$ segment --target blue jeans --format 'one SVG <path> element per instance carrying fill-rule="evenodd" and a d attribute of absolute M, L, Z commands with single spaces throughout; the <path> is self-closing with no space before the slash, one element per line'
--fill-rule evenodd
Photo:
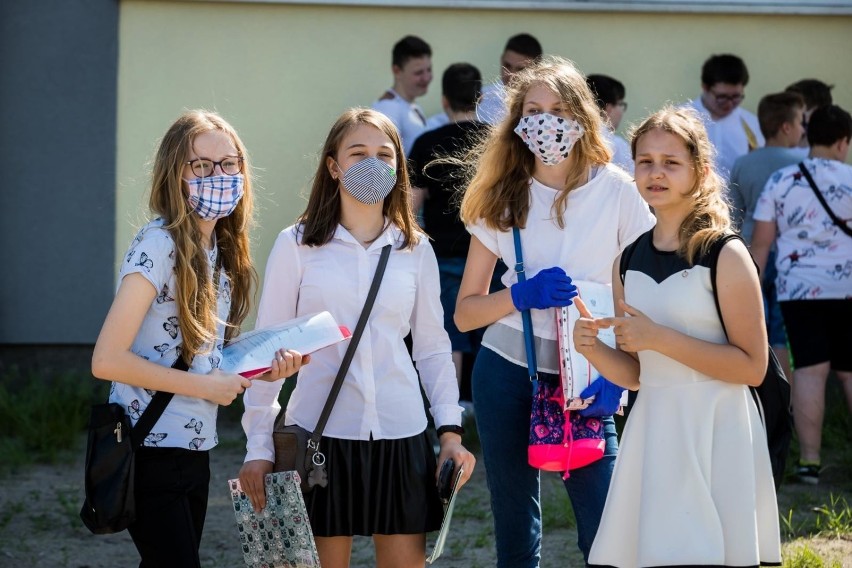
<path fill-rule="evenodd" d="M 787 336 L 783 318 L 777 296 L 776 284 L 775 283 L 777 275 L 776 262 L 777 251 L 773 250 L 769 253 L 763 278 L 762 287 L 767 331 L 769 343 L 772 347 L 787 348 Z"/>
<path fill-rule="evenodd" d="M 472 382 L 477 427 L 483 451 L 495 531 L 498 568 L 534 568 L 539 567 L 542 531 L 539 471 L 527 464 L 532 388 L 526 368 L 510 362 L 485 347 L 479 350 L 473 371 Z M 586 561 L 598 528 L 606 499 L 618 446 L 615 425 L 611 416 L 602 420 L 605 427 L 606 447 L 604 458 L 590 465 L 573 471 L 564 482 L 577 520 L 578 545 Z"/>

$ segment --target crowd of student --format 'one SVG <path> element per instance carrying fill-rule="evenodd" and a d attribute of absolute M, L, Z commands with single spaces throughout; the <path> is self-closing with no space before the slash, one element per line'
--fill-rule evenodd
<path fill-rule="evenodd" d="M 536 39 L 525 33 L 510 39 L 502 56 L 500 81 L 486 87 L 474 66 L 454 63 L 442 75 L 443 114 L 427 119 L 415 102 L 431 82 L 431 51 L 425 41 L 408 35 L 393 48 L 394 85 L 369 109 L 347 109 L 332 126 L 318 161 L 306 210 L 277 239 L 266 265 L 257 323 L 260 328 L 324 309 L 353 329 L 380 261 L 388 259 L 377 298 L 321 441 L 330 481 L 305 496 L 321 562 L 326 567 L 348 566 L 353 535 L 372 536 L 379 566 L 424 566 L 426 533 L 439 527 L 441 506 L 435 487 L 437 464 L 451 458 L 468 481 L 477 461 L 464 447 L 459 389 L 465 352 L 477 354 L 471 375 L 473 402 L 485 462 L 499 567 L 536 567 L 541 554 L 540 472 L 528 464 L 532 361 L 542 382 L 559 381 L 554 310 L 576 302 L 582 316 L 573 328 L 573 342 L 601 374 L 582 396 L 595 399 L 580 415 L 587 427 L 603 430 L 603 457 L 563 477 L 577 519 L 579 547 L 589 565 L 630 567 L 672 565 L 754 566 L 781 562 L 777 507 L 765 436 L 746 386 L 760 383 L 767 367 L 767 315 L 773 347 L 792 352 L 794 408 L 801 449 L 798 478 L 817 483 L 824 385 L 830 367 L 837 372 L 852 407 L 849 316 L 852 303 L 852 243 L 845 223 L 852 218 L 852 168 L 846 164 L 852 117 L 831 103 L 829 88 L 813 79 L 761 99 L 756 118 L 740 107 L 749 74 L 736 55 L 713 56 L 703 65 L 701 96 L 680 108 L 666 107 L 641 122 L 628 142 L 613 134 L 626 108 L 624 85 L 609 76 L 585 75 L 567 60 L 545 55 Z M 234 129 L 217 114 L 194 110 L 178 118 L 163 138 L 153 166 L 150 208 L 156 217 L 139 231 L 122 263 L 117 291 L 93 355 L 93 375 L 114 382 L 110 395 L 137 421 L 158 389 L 176 394 L 139 451 L 136 476 L 137 520 L 129 530 L 142 558 L 140 566 L 198 566 L 210 474 L 206 451 L 217 445 L 216 409 L 244 393 L 247 454 L 239 477 L 256 510 L 265 507 L 263 479 L 273 468 L 272 430 L 283 380 L 299 371 L 300 377 L 283 420 L 312 431 L 346 349 L 334 346 L 307 357 L 281 346 L 268 373 L 251 381 L 218 369 L 224 343 L 239 333 L 257 277 L 247 248 L 253 201 L 250 157 Z M 578 280 L 611 285 L 616 308 L 612 317 L 594 318 L 576 298 Z M 624 391 L 642 385 L 619 445 L 613 419 Z M 748 244 L 760 268 L 766 268 L 774 243 L 775 293 L 763 287 Z M 421 385 L 439 435 L 438 458 L 428 437 Z M 601 342 L 599 332 L 614 328 L 616 347 Z M 717 263 L 718 307 L 708 279 Z M 811 101 L 814 87 L 830 99 Z"/>

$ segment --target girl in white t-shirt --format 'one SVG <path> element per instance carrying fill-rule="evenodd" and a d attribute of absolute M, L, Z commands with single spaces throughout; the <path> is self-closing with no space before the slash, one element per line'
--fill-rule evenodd
<path fill-rule="evenodd" d="M 327 309 L 339 324 L 355 329 L 384 246 L 392 247 L 372 311 L 322 435 L 320 447 L 327 460 L 328 486 L 316 486 L 304 497 L 322 566 L 349 566 L 353 535 L 373 536 L 378 566 L 421 567 L 425 565 L 425 533 L 440 528 L 442 510 L 436 487 L 437 464 L 451 458 L 463 470 L 461 484 L 470 478 L 476 459 L 461 445 L 461 411 L 449 338 L 443 327 L 438 266 L 429 242 L 417 227 L 410 208 L 411 192 L 399 135 L 392 122 L 378 111 L 351 108 L 338 118 L 325 142 L 306 209 L 297 222 L 280 233 L 268 260 L 258 315 L 258 328 Z M 248 439 L 246 460 L 240 472 L 241 483 L 256 510 L 265 507 L 262 477 L 273 469 L 272 429 L 280 407 L 277 400 L 283 381 L 255 385 L 246 394 L 243 424 Z M 287 406 L 285 421 L 313 432 L 348 345 L 342 344 L 314 352 L 311 364 L 303 369 Z M 440 441 L 438 462 L 425 432 L 427 424 L 420 385 L 429 400 Z M 413 341 L 410 356 L 403 339 L 410 333 Z"/>
<path fill-rule="evenodd" d="M 474 161 L 475 172 L 463 198 L 461 212 L 472 238 L 454 320 L 461 331 L 487 326 L 472 378 L 477 423 L 485 460 L 495 526 L 498 566 L 515 568 L 538 567 L 541 545 L 541 510 L 539 498 L 539 471 L 527 465 L 532 389 L 527 369 L 521 310 L 531 309 L 540 380 L 558 380 L 555 308 L 568 305 L 577 292 L 571 278 L 610 284 L 612 261 L 626 245 L 653 225 L 653 217 L 626 173 L 611 164 L 599 110 L 582 74 L 569 61 L 548 57 L 517 74 L 508 88 L 508 113 L 479 148 Z M 622 390 L 601 378 L 593 382 L 583 397 L 595 396 L 595 403 L 585 411 L 587 419 L 599 421 L 605 430 L 606 446 L 604 458 L 571 472 L 565 483 L 577 519 L 579 547 L 587 558 L 600 519 L 617 449 L 616 430 L 611 416 L 618 407 Z M 516 259 L 512 233 L 514 225 L 520 229 L 527 282 L 520 284 L 511 268 L 501 279 L 508 289 L 489 294 L 489 283 L 498 257 L 512 268 Z"/>
<path fill-rule="evenodd" d="M 95 346 L 91 371 L 96 378 L 113 381 L 109 401 L 123 405 L 134 426 L 158 390 L 175 394 L 136 454 L 135 479 L 136 520 L 128 529 L 141 557 L 141 566 L 175 566 L 200 567 L 198 551 L 206 512 L 210 473 L 208 451 L 217 444 L 216 421 L 218 405 L 228 405 L 252 383 L 246 378 L 218 370 L 224 342 L 235 336 L 248 313 L 256 275 L 251 262 L 247 229 L 251 220 L 253 201 L 250 170 L 245 149 L 235 130 L 217 114 L 198 110 L 185 113 L 165 132 L 154 162 L 149 208 L 158 217 L 139 230 L 121 263 L 117 293 Z M 295 373 L 304 361 L 297 352 L 280 350 L 263 379 L 275 380 Z"/>

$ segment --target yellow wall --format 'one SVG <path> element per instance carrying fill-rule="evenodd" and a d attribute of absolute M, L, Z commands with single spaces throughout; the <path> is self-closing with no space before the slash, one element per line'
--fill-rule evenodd
<path fill-rule="evenodd" d="M 202 107 L 217 110 L 236 127 L 247 146 L 258 174 L 258 226 L 254 233 L 254 257 L 261 275 L 275 235 L 304 209 L 304 191 L 316 166 L 316 155 L 333 120 L 346 107 L 370 104 L 391 82 L 389 53 L 394 42 L 407 33 L 419 35 L 432 45 L 435 78 L 428 95 L 419 101 L 428 115 L 440 111 L 440 74 L 448 64 L 465 60 L 478 66 L 487 80 L 497 77 L 499 56 L 508 36 L 525 31 L 537 35 L 546 52 L 572 58 L 585 73 L 608 73 L 626 84 L 629 106 L 622 129 L 668 101 L 682 102 L 699 94 L 700 66 L 709 54 L 731 52 L 744 57 L 751 75 L 744 106 L 753 112 L 762 94 L 778 91 L 800 78 L 815 77 L 836 85 L 833 94 L 837 104 L 852 110 L 852 70 L 849 66 L 851 17 L 616 13 L 331 7 L 260 3 L 222 3 L 122 0 L 120 18 L 117 183 L 117 263 L 144 213 L 148 166 L 159 138 L 183 109 Z"/>

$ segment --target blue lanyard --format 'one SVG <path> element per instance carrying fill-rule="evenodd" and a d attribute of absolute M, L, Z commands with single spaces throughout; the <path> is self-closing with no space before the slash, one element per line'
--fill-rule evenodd
<path fill-rule="evenodd" d="M 537 381 L 537 366 L 535 350 L 533 330 L 530 309 L 521 311 L 529 376 L 531 381 Z M 520 230 L 516 227 L 512 227 L 516 260 L 514 268 L 519 282 L 525 282 L 526 280 L 520 234 Z"/>

